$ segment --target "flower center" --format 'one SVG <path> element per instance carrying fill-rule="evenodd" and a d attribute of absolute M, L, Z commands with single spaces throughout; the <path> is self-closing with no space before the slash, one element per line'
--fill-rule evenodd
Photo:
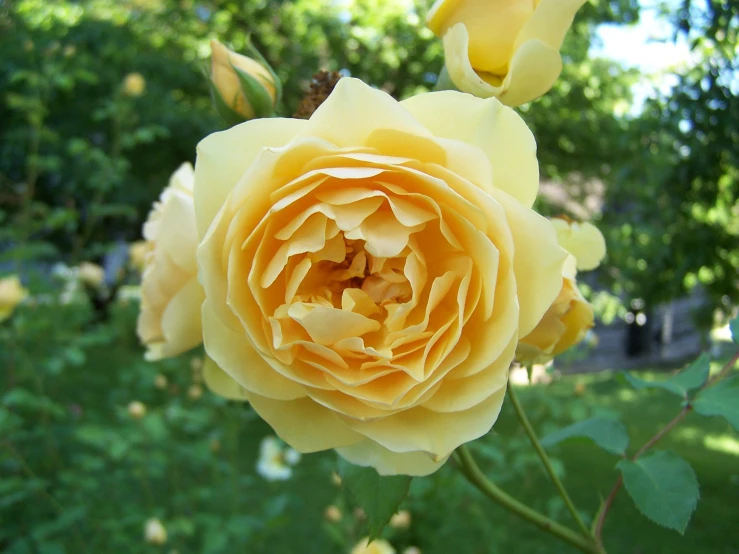
<path fill-rule="evenodd" d="M 406 302 L 411 299 L 412 289 L 403 271 L 407 253 L 403 252 L 397 257 L 390 258 L 376 257 L 366 251 L 364 241 L 343 238 L 346 251 L 345 258 L 339 262 L 327 260 L 318 263 L 315 267 L 316 274 L 314 279 L 307 278 L 307 283 L 324 282 L 317 289 L 310 291 L 299 289 L 295 299 L 301 301 L 316 301 L 316 297 L 328 300 L 333 307 L 341 309 L 345 289 L 355 289 L 361 292 L 379 308 L 383 308 L 389 304 Z"/>

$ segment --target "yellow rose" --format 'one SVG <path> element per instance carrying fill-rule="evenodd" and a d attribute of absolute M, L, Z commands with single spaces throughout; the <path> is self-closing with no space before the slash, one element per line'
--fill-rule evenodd
<path fill-rule="evenodd" d="M 324 514 L 325 519 L 330 522 L 335 523 L 340 522 L 343 516 L 339 508 L 333 505 L 330 505 L 325 509 Z"/>
<path fill-rule="evenodd" d="M 457 88 L 483 98 L 496 97 L 507 105 L 517 106 L 533 100 L 547 92 L 552 86 L 561 72 L 562 64 L 559 49 L 578 9 L 584 4 L 586 0 L 437 0 L 428 15 L 427 22 L 430 29 L 443 40 L 445 53 L 445 66 L 451 80 Z"/>
<path fill-rule="evenodd" d="M 100 287 L 103 284 L 105 275 L 104 269 L 99 265 L 89 262 L 81 262 L 77 269 L 79 278 L 81 282 L 94 288 Z"/>
<path fill-rule="evenodd" d="M 588 331 L 594 324 L 594 314 L 592 306 L 585 300 L 578 288 L 573 268 L 575 259 L 571 257 L 566 267 L 561 290 L 554 302 L 534 330 L 522 339 L 517 347 L 516 358 L 522 364 L 528 366 L 539 363 L 545 363 L 583 340 Z"/>
<path fill-rule="evenodd" d="M 167 532 L 161 521 L 155 518 L 152 518 L 146 521 L 144 534 L 146 542 L 156 545 L 162 545 L 166 543 L 167 539 Z"/>
<path fill-rule="evenodd" d="M 401 529 L 405 529 L 409 527 L 411 523 L 411 513 L 407 510 L 401 510 L 392 516 L 389 523 L 390 526 L 396 528 Z"/>
<path fill-rule="evenodd" d="M 216 40 L 211 40 L 211 81 L 215 89 L 227 107 L 241 118 L 248 120 L 257 117 L 267 117 L 273 115 L 278 98 L 279 85 L 273 73 L 262 63 L 263 59 L 259 61 L 232 51 Z"/>
<path fill-rule="evenodd" d="M 129 247 L 129 259 L 132 266 L 141 273 L 144 268 L 148 254 L 152 251 L 152 243 L 144 240 L 133 242 Z"/>
<path fill-rule="evenodd" d="M 146 359 L 153 360 L 175 356 L 202 343 L 202 333 L 200 309 L 205 296 L 197 278 L 196 250 L 198 241 L 193 200 L 193 170 L 191 164 L 185 162 L 172 176 L 169 185 L 163 192 L 151 211 L 143 229 L 143 234 L 151 249 L 144 266 L 141 288 L 141 306 L 137 326 L 137 332 L 140 339 L 148 348 Z"/>
<path fill-rule="evenodd" d="M 123 87 L 123 93 L 127 96 L 136 97 L 140 96 L 144 93 L 146 86 L 146 82 L 144 78 L 140 73 L 134 72 L 125 76 L 122 87 Z"/>
<path fill-rule="evenodd" d="M 16 306 L 28 297 L 28 290 L 22 287 L 20 280 L 15 274 L 11 276 L 0 279 L 0 322 L 9 318 Z"/>
<path fill-rule="evenodd" d="M 577 270 L 591 270 L 598 267 L 606 254 L 606 245 L 604 237 L 598 229 L 590 223 L 586 222 L 581 223 L 569 221 L 562 218 L 553 218 L 552 223 L 556 229 L 559 243 L 562 247 L 575 257 Z"/>
<path fill-rule="evenodd" d="M 139 419 L 143 418 L 146 414 L 146 406 L 139 401 L 133 401 L 128 405 L 127 409 L 130 416 L 135 419 Z"/>
<path fill-rule="evenodd" d="M 534 138 L 519 116 L 498 102 L 450 91 L 415 96 L 401 103 L 355 79 L 344 78 L 310 119 L 257 119 L 209 136 L 199 144 L 195 176 L 195 203 L 199 236 L 198 261 L 206 296 L 203 311 L 206 383 L 219 395 L 247 399 L 283 440 L 299 451 L 311 452 L 334 448 L 351 463 L 375 467 L 380 473 L 422 475 L 435 471 L 457 446 L 486 434 L 496 420 L 504 398 L 508 372 L 519 337 L 534 328 L 560 291 L 565 253 L 558 245 L 552 224 L 530 209 L 539 188 Z"/>
<path fill-rule="evenodd" d="M 373 542 L 369 543 L 369 537 L 360 540 L 351 551 L 351 554 L 395 554 L 396 552 L 390 543 L 383 539 L 375 539 Z"/>

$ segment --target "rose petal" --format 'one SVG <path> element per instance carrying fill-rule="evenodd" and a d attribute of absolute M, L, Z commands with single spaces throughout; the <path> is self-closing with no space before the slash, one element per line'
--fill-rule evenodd
<path fill-rule="evenodd" d="M 532 206 L 537 194 L 539 185 L 539 170 L 536 155 L 536 143 L 533 135 L 519 115 L 494 98 L 486 99 L 470 98 L 465 94 L 453 91 L 444 91 L 410 97 L 400 103 L 436 136 L 463 142 L 480 148 L 488 158 L 492 171 L 492 184 L 515 198 L 528 207 Z"/>
<path fill-rule="evenodd" d="M 292 380 L 286 378 L 276 371 L 265 362 L 264 355 L 257 352 L 244 335 L 234 331 L 220 321 L 210 305 L 210 300 L 203 303 L 202 312 L 205 350 L 208 354 L 221 369 L 248 391 L 280 400 L 289 400 L 304 397 L 306 393 L 303 387 Z"/>
<path fill-rule="evenodd" d="M 263 148 L 283 146 L 296 136 L 307 124 L 305 120 L 270 118 L 250 120 L 226 131 L 210 134 L 198 144 L 194 191 L 198 234 L 202 238 L 229 194 Z M 239 155 L 233 155 L 233 145 L 238 145 Z"/>
<path fill-rule="evenodd" d="M 281 439 L 300 452 L 307 453 L 352 445 L 362 440 L 362 436 L 352 430 L 331 411 L 308 398 L 287 401 L 275 400 L 261 396 L 252 392 L 247 392 L 247 399 L 255 410 L 275 431 Z"/>
<path fill-rule="evenodd" d="M 356 465 L 374 467 L 380 475 L 397 475 L 426 476 L 436 471 L 448 460 L 447 456 L 435 461 L 431 456 L 421 452 L 395 453 L 370 440 L 363 440 L 353 445 L 337 448 L 337 452 L 346 460 Z"/>

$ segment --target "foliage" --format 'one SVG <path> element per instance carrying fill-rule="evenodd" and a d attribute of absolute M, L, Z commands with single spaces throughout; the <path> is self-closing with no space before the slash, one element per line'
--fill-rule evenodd
<path fill-rule="evenodd" d="M 393 514 L 397 512 L 400 505 L 408 493 L 411 482 L 411 477 L 402 475 L 381 477 L 374 468 L 366 468 L 344 462 L 341 472 L 343 481 L 354 501 L 365 510 L 368 519 L 369 537 L 371 541 L 380 536 L 384 528 L 389 522 Z"/>
<path fill-rule="evenodd" d="M 594 418 L 581 421 L 546 436 L 541 440 L 542 446 L 547 447 L 552 446 L 564 440 L 572 438 L 588 438 L 603 449 L 617 455 L 624 455 L 629 441 L 627 432 L 623 425 L 617 420 L 602 418 Z"/>
<path fill-rule="evenodd" d="M 331 483 L 330 474 L 336 463 L 333 453 L 308 455 L 300 463 L 291 482 L 265 483 L 254 471 L 259 442 L 269 430 L 246 405 L 224 401 L 206 391 L 201 398 L 191 394 L 192 386 L 201 386 L 199 372 L 191 368 L 191 360 L 200 358 L 199 353 L 154 364 L 145 363 L 132 331 L 137 302 L 125 299 L 111 305 L 109 318 L 101 320 L 89 300 L 61 303 L 57 289 L 42 279 L 31 281 L 34 302 L 20 306 L 14 316 L 0 327 L 0 364 L 7 369 L 0 404 L 0 488 L 0 546 L 8 553 L 94 551 L 149 552 L 143 537 L 144 521 L 155 516 L 164 523 L 169 536 L 166 548 L 210 554 L 248 548 L 250 552 L 345 552 L 368 531 L 367 520 L 353 516 L 353 507 Z M 387 528 L 383 533 L 398 550 L 415 544 L 427 553 L 446 552 L 456 544 L 460 554 L 469 554 L 496 545 L 492 551 L 565 552 L 485 500 L 460 477 L 450 463 L 433 476 L 413 480 L 409 496 L 400 507 L 414 514 L 410 529 Z M 729 484 L 736 457 L 704 450 L 703 437 L 725 437 L 727 425 L 719 418 L 687 422 L 697 440 L 667 439 L 662 446 L 675 449 L 697 469 L 704 496 L 685 544 L 677 543 L 651 525 L 632 518 L 626 506 L 617 502 L 605 533 L 607 544 L 620 544 L 620 530 L 627 526 L 633 530 L 623 547 L 668 548 L 677 553 L 694 551 L 699 545 L 715 552 L 730 552 L 738 546 L 724 534 L 718 547 L 713 539 L 732 515 L 724 509 L 733 490 Z M 521 390 L 521 397 L 538 432 L 546 434 L 585 418 L 622 418 L 635 445 L 647 439 L 670 415 L 669 395 L 621 401 L 623 389 L 600 376 L 575 378 L 587 387 L 585 396 L 573 396 L 573 380 Z M 484 469 L 496 482 L 550 517 L 567 523 L 567 511 L 541 469 L 508 403 L 493 433 L 470 445 Z M 552 463 L 590 523 L 598 507 L 592 486 L 606 494 L 613 456 L 571 440 L 557 445 Z M 339 523 L 322 522 L 324 509 L 334 503 L 344 514 Z M 145 403 L 147 414 L 134 420 L 125 408 L 133 399 Z M 157 371 L 167 380 L 159 389 Z M 458 536 L 472 537 L 461 545 Z"/>
<path fill-rule="evenodd" d="M 720 416 L 725 418 L 735 429 L 739 431 L 739 403 L 737 399 L 739 396 L 739 376 L 735 376 L 719 383 L 713 387 L 703 391 L 697 396 L 693 405 L 694 409 L 699 413 L 706 416 Z"/>
<path fill-rule="evenodd" d="M 737 68 L 737 27 L 739 8 L 736 2 L 709 1 L 704 4 L 685 0 L 676 12 L 664 5 L 665 16 L 674 20 L 676 36 L 688 40 L 692 49 L 690 64 L 674 76 L 675 86 L 656 95 L 648 101 L 640 117 L 630 122 L 627 135 L 631 161 L 615 174 L 608 189 L 608 208 L 603 219 L 610 229 L 609 252 L 612 266 L 611 281 L 616 290 L 644 300 L 651 305 L 671 300 L 700 285 L 708 294 L 712 303 L 727 311 L 739 298 L 735 277 L 739 264 L 737 202 L 739 163 L 735 146 L 739 117 L 735 83 Z"/>
<path fill-rule="evenodd" d="M 625 486 L 636 505 L 643 514 L 661 525 L 675 529 L 681 533 L 684 533 L 691 515 L 695 509 L 699 496 L 699 489 L 697 479 L 690 465 L 680 457 L 670 452 L 659 452 L 634 461 L 623 460 L 617 464 L 623 476 Z"/>
<path fill-rule="evenodd" d="M 710 370 L 710 360 L 707 354 L 703 354 L 686 368 L 685 370 L 665 380 L 653 381 L 647 381 L 631 375 L 627 373 L 623 373 L 626 379 L 635 389 L 652 388 L 660 388 L 682 397 L 687 398 L 689 391 L 703 386 L 706 382 L 708 378 Z"/>
<path fill-rule="evenodd" d="M 7 553 L 94 551 L 146 552 L 142 527 L 151 516 L 165 521 L 171 548 L 211 554 L 242 548 L 254 553 L 295 550 L 339 553 L 365 535 L 389 535 L 397 546 L 419 545 L 425 552 L 477 552 L 493 544 L 517 552 L 541 552 L 542 545 L 496 506 L 494 526 L 486 502 L 449 465 L 427 479 L 380 478 L 373 470 L 346 465 L 342 475 L 348 497 L 329 486 L 332 455 L 311 456 L 299 466 L 292 486 L 264 482 L 254 474 L 256 446 L 267 431 L 250 408 L 203 393 L 199 370 L 189 367 L 199 354 L 152 365 L 144 362 L 132 333 L 137 304 L 125 299 L 108 304 L 116 290 L 65 299 L 46 274 L 23 273 L 35 295 L 0 330 L 0 362 L 6 381 L 0 400 L 0 550 Z M 282 115 L 292 115 L 311 76 L 319 67 L 354 75 L 401 98 L 433 88 L 442 63 L 442 46 L 423 25 L 427 1 L 357 0 L 353 2 L 192 0 L 20 0 L 0 3 L 0 245 L 0 264 L 100 258 L 117 241 L 135 239 L 150 205 L 176 166 L 193 158 L 197 141 L 219 127 L 202 73 L 207 63 L 207 41 L 216 35 L 240 51 L 251 38 L 285 83 Z M 548 95 L 520 110 L 537 137 L 542 174 L 580 194 L 594 178 L 607 183 L 603 218 L 609 241 L 610 266 L 604 276 L 616 294 L 645 299 L 649 306 L 676 298 L 700 284 L 726 312 L 739 301 L 736 273 L 739 266 L 737 202 L 737 34 L 739 11 L 736 2 L 709 1 L 704 9 L 687 0 L 670 16 L 677 35 L 689 39 L 695 58 L 669 93 L 650 98 L 641 114 L 626 114 L 632 86 L 642 75 L 590 55 L 598 23 L 635 21 L 640 10 L 637 0 L 597 0 L 586 6 L 565 43 L 563 76 Z M 636 507 L 653 522 L 683 532 L 698 501 L 697 465 L 705 499 L 695 514 L 695 541 L 684 550 L 736 548 L 722 535 L 735 460 L 695 454 L 704 445 L 644 434 L 644 427 L 669 420 L 665 392 L 681 397 L 684 409 L 698 435 L 739 430 L 738 381 L 731 363 L 718 379 L 709 379 L 710 361 L 706 354 L 675 375 L 652 381 L 626 374 L 639 405 L 619 405 L 623 389 L 579 400 L 565 384 L 527 389 L 525 399 L 557 476 L 573 489 L 582 519 L 598 528 L 613 505 L 604 542 L 634 549 L 618 535 L 618 526 L 643 529 L 637 540 L 653 550 L 666 544 L 677 553 L 681 544 L 628 516 L 620 503 L 597 505 L 598 496 L 607 494 L 607 479 L 619 472 Z M 545 481 L 529 437 L 513 427 L 514 416 L 508 404 L 493 432 L 469 446 L 486 473 L 552 520 L 569 524 L 566 502 Z M 324 522 L 325 536 L 316 538 L 323 508 L 332 501 L 347 513 L 337 525 Z M 398 507 L 415 513 L 412 530 L 383 529 Z M 682 451 L 625 454 L 640 438 Z M 125 407 L 134 400 L 146 404 L 146 415 L 134 417 Z M 578 444 L 573 438 L 588 438 L 606 452 Z M 540 212 L 552 214 L 563 208 L 540 202 Z M 713 508 L 712 517 L 700 515 L 704 503 Z M 460 546 L 459 535 L 476 537 Z"/>

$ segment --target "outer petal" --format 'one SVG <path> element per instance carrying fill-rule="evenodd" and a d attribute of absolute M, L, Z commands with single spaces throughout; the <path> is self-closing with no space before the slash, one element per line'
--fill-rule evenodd
<path fill-rule="evenodd" d="M 379 129 L 390 129 L 395 133 L 406 133 L 429 138 L 430 133 L 409 114 L 389 95 L 354 78 L 343 78 L 338 83 L 329 97 L 314 113 L 301 133 L 301 136 L 311 136 L 325 139 L 340 147 L 356 147 L 364 145 L 372 133 Z"/>
<path fill-rule="evenodd" d="M 482 98 L 499 97 L 506 89 L 501 80 L 495 85 L 486 81 L 475 71 L 470 62 L 468 53 L 469 45 L 469 35 L 463 23 L 458 23 L 446 32 L 443 38 L 445 57 L 445 64 L 449 77 L 458 89 Z"/>
<path fill-rule="evenodd" d="M 444 37 L 444 43 L 446 66 L 450 78 L 459 89 L 482 98 L 496 97 L 506 105 L 517 106 L 535 99 L 549 90 L 561 71 L 562 63 L 558 50 L 537 39 L 529 40 L 517 48 L 513 56 L 507 75 L 503 78 L 489 74 L 477 73 L 472 66 L 468 56 L 469 38 L 465 24 L 459 23 L 451 28 Z"/>
<path fill-rule="evenodd" d="M 561 73 L 562 67 L 562 61 L 558 50 L 549 46 L 536 38 L 523 43 L 516 49 L 511 61 L 508 73 L 503 84 L 506 90 L 498 97 L 504 104 L 515 107 L 534 100 L 549 91 Z"/>
<path fill-rule="evenodd" d="M 162 317 L 161 326 L 163 336 L 161 341 L 150 344 L 145 356 L 147 360 L 153 361 L 168 357 L 175 356 L 199 345 L 202 341 L 202 327 L 200 315 L 200 308 L 205 298 L 203 290 L 194 276 L 170 299 Z"/>
<path fill-rule="evenodd" d="M 363 437 L 352 430 L 330 410 L 307 398 L 289 401 L 273 400 L 247 391 L 247 398 L 257 412 L 275 431 L 284 441 L 300 452 L 306 453 L 347 446 L 360 442 Z"/>
<path fill-rule="evenodd" d="M 206 355 L 203 366 L 203 377 L 206 384 L 211 391 L 218 395 L 231 400 L 241 400 L 246 401 L 246 393 L 243 387 L 239 384 L 218 366 L 210 357 Z"/>
<path fill-rule="evenodd" d="M 494 191 L 494 197 L 504 208 L 508 222 L 511 228 L 514 242 L 514 271 L 516 278 L 520 308 L 519 335 L 525 336 L 532 331 L 560 292 L 562 284 L 562 269 L 568 253 L 558 245 L 556 233 L 550 221 L 530 209 L 526 208 L 502 191 Z"/>
<path fill-rule="evenodd" d="M 337 452 L 346 460 L 356 465 L 374 467 L 380 475 L 399 475 L 424 476 L 433 473 L 447 461 L 448 456 L 435 461 L 427 454 L 420 452 L 395 453 L 370 440 L 364 440 L 351 446 L 336 448 Z"/>
<path fill-rule="evenodd" d="M 353 429 L 395 453 L 422 451 L 438 459 L 446 457 L 459 445 L 477 439 L 488 432 L 497 419 L 505 394 L 505 386 L 495 392 L 488 398 L 471 409 L 459 412 L 439 413 L 420 407 L 410 409 L 379 420 L 371 421 L 349 421 Z"/>
<path fill-rule="evenodd" d="M 541 0 L 531 18 L 523 27 L 516 38 L 516 46 L 520 46 L 527 41 L 533 39 L 540 40 L 553 49 L 559 50 L 566 34 L 573 22 L 576 12 L 585 4 L 586 0 Z"/>
<path fill-rule="evenodd" d="M 504 106 L 496 99 L 479 99 L 453 90 L 413 96 L 401 103 L 411 114 L 428 128 L 435 136 L 457 140 L 479 147 L 487 155 L 493 169 L 493 185 L 511 195 L 527 207 L 531 207 L 537 195 L 539 184 L 539 169 L 536 154 L 536 143 L 533 135 L 521 117 L 511 109 Z"/>
<path fill-rule="evenodd" d="M 196 253 L 198 242 L 197 230 L 194 226 L 195 220 L 193 198 L 179 191 L 171 191 L 173 193 L 164 207 L 158 227 L 158 235 L 156 241 L 156 250 L 161 249 L 168 254 L 172 261 L 185 272 L 193 275 L 197 274 Z"/>
<path fill-rule="evenodd" d="M 308 122 L 304 120 L 281 118 L 268 118 L 251 120 L 224 131 L 211 134 L 198 144 L 194 192 L 198 235 L 202 238 L 231 191 L 259 153 L 265 148 L 285 146 Z"/>
<path fill-rule="evenodd" d="M 606 254 L 606 245 L 604 237 L 598 228 L 588 222 L 579 223 L 575 222 L 570 223 L 560 218 L 552 218 L 552 222 L 556 229 L 560 245 L 576 258 L 576 266 L 578 270 L 592 270 L 598 267 Z"/>
<path fill-rule="evenodd" d="M 203 338 L 206 351 L 216 364 L 233 379 L 247 390 L 268 397 L 281 400 L 291 400 L 304 397 L 306 393 L 302 386 L 282 376 L 269 366 L 258 352 L 253 348 L 245 334 L 236 332 L 223 323 L 210 306 L 210 301 L 205 301 L 202 307 L 202 314 L 204 334 Z"/>

